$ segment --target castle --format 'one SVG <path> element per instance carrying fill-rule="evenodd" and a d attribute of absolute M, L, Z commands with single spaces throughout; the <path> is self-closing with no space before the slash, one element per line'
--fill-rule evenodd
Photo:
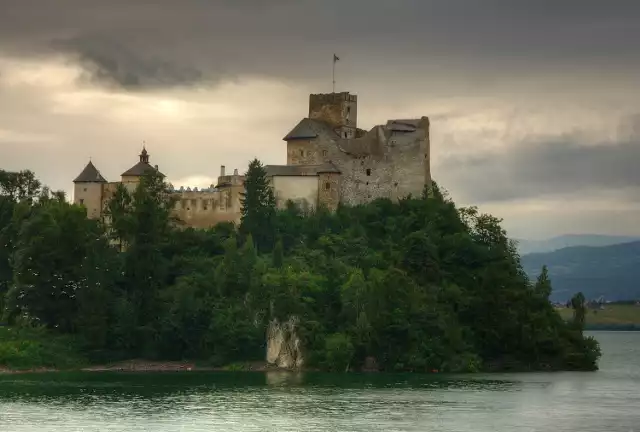
<path fill-rule="evenodd" d="M 265 169 L 279 207 L 283 207 L 288 200 L 306 208 L 313 208 L 321 205 L 333 210 L 341 203 L 357 205 L 379 198 L 397 199 L 409 195 L 418 196 L 431 181 L 430 158 L 429 119 L 390 120 L 367 131 L 357 127 L 357 96 L 343 93 L 310 94 L 308 117 L 304 118 L 283 138 L 287 146 L 287 165 L 266 165 Z M 232 175 L 227 175 L 223 165 L 216 185 L 202 189 L 173 189 L 177 199 L 174 213 L 189 227 L 206 228 L 221 222 L 240 222 L 241 196 L 244 189 L 244 177 L 235 169 Z M 148 152 L 143 148 L 138 163 L 122 174 L 120 182 L 108 182 L 91 161 L 74 181 L 74 202 L 86 207 L 89 218 L 101 218 L 106 204 L 119 184 L 133 191 L 144 174 L 150 170 L 159 170 L 158 165 L 151 166 Z"/>

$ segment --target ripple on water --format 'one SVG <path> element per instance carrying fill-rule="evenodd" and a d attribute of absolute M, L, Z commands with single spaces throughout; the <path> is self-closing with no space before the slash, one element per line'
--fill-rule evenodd
<path fill-rule="evenodd" d="M 157 431 L 297 431 L 325 432 L 330 431 L 369 432 L 386 431 L 547 431 L 570 432 L 630 431 L 640 426 L 640 365 L 637 361 L 640 350 L 640 334 L 598 333 L 605 354 L 598 373 L 555 373 L 464 376 L 281 374 L 270 376 L 258 374 L 60 374 L 0 377 L 0 432 L 112 431 L 117 432 Z"/>

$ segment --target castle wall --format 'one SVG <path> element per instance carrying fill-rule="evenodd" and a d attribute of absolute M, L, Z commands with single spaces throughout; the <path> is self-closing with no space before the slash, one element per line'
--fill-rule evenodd
<path fill-rule="evenodd" d="M 121 179 L 121 183 L 125 186 L 129 193 L 133 193 L 137 187 L 140 181 L 140 177 L 138 176 L 122 176 Z"/>
<path fill-rule="evenodd" d="M 336 210 L 340 201 L 340 193 L 341 181 L 340 183 L 341 175 L 338 173 L 320 173 L 318 177 L 318 204 L 326 207 L 332 211 Z"/>
<path fill-rule="evenodd" d="M 101 216 L 102 208 L 102 192 L 104 183 L 74 183 L 74 204 L 83 205 L 86 209 L 88 218 L 93 219 L 97 219 Z"/>
<path fill-rule="evenodd" d="M 287 142 L 287 165 L 316 165 L 322 163 L 323 154 L 322 150 L 320 150 L 308 140 L 296 139 Z"/>
<path fill-rule="evenodd" d="M 276 205 L 280 208 L 284 208 L 286 204 L 287 200 L 291 200 L 302 208 L 316 208 L 318 197 L 318 176 L 272 176 L 272 185 L 276 199 Z"/>
<path fill-rule="evenodd" d="M 363 204 L 377 198 L 389 198 L 394 200 L 409 195 L 420 196 L 426 184 L 430 182 L 429 159 L 429 123 L 427 117 L 420 119 L 417 130 L 409 132 L 394 132 L 382 126 L 376 127 L 362 137 L 353 139 L 339 139 L 326 135 L 322 135 L 315 139 L 310 147 L 315 147 L 316 154 L 322 155 L 320 163 L 331 162 L 337 166 L 343 175 L 340 181 L 340 194 L 342 202 L 351 205 Z"/>
<path fill-rule="evenodd" d="M 176 192 L 176 197 L 177 201 L 175 205 L 174 214 L 188 226 L 196 228 L 206 228 L 211 227 L 221 222 L 230 222 L 239 223 L 240 219 L 241 203 L 241 194 L 244 190 L 244 186 L 240 184 L 234 184 L 236 185 L 224 187 L 211 191 L 192 191 Z"/>

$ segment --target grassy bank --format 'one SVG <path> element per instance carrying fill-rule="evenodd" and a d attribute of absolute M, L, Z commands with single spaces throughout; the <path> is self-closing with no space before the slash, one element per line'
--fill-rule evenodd
<path fill-rule="evenodd" d="M 640 306 L 625 304 L 611 304 L 605 306 L 604 310 L 588 310 L 586 317 L 586 330 L 640 330 Z M 563 318 L 567 320 L 571 319 L 573 311 L 569 308 L 559 308 L 558 311 Z"/>
<path fill-rule="evenodd" d="M 74 339 L 69 336 L 56 335 L 43 329 L 35 328 L 24 328 L 0 326 L 0 369 L 18 371 L 22 370 L 49 369 L 63 370 L 68 369 L 77 369 L 83 367 L 87 362 L 81 354 Z"/>

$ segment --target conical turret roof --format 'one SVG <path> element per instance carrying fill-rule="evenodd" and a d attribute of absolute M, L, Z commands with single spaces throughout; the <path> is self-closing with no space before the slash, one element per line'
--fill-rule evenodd
<path fill-rule="evenodd" d="M 90 160 L 84 169 L 78 176 L 74 181 L 74 183 L 106 183 L 106 180 L 100 173 Z"/>

